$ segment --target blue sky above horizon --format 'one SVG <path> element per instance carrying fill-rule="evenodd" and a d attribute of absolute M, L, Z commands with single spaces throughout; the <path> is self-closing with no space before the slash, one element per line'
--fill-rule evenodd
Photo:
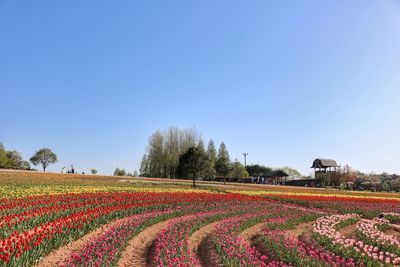
<path fill-rule="evenodd" d="M 49 167 L 50 171 L 60 171 L 61 167 L 73 164 L 78 170 L 87 172 L 94 167 L 104 174 L 111 174 L 116 167 L 137 171 L 150 134 L 156 130 L 174 126 L 183 128 L 196 127 L 205 139 L 213 138 L 216 143 L 225 142 L 233 159 L 243 160 L 242 152 L 249 152 L 248 162 L 276 167 L 291 166 L 308 176 L 312 161 L 316 157 L 331 158 L 365 172 L 400 172 L 400 74 L 400 1 L 206 1 L 49 1 L 4 1 L 0 3 L 0 74 L 1 112 L 0 140 L 6 148 L 20 151 L 26 160 L 40 147 L 48 147 L 58 154 L 59 162 Z"/>

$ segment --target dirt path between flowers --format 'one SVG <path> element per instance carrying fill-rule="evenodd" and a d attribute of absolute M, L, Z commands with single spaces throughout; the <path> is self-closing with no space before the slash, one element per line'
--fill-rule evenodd
<path fill-rule="evenodd" d="M 120 267 L 133 266 L 147 266 L 148 258 L 150 251 L 152 246 L 154 246 L 154 242 L 157 237 L 168 225 L 171 220 L 167 220 L 155 224 L 146 228 L 129 241 L 127 246 L 125 250 L 121 254 L 120 259 L 116 265 Z"/>
<path fill-rule="evenodd" d="M 212 243 L 210 235 L 217 225 L 217 224 L 222 222 L 218 221 L 209 224 L 201 228 L 193 233 L 190 237 L 188 241 L 189 251 L 195 255 L 199 261 L 201 266 L 214 267 L 223 266 L 219 262 L 218 256 L 216 253 Z"/>
<path fill-rule="evenodd" d="M 112 227 L 128 219 L 129 217 L 125 218 L 119 219 L 108 224 L 100 226 L 100 227 L 78 239 L 59 248 L 53 251 L 46 256 L 42 258 L 36 266 L 37 267 L 54 267 L 58 266 L 64 262 L 72 253 L 80 250 L 81 249 L 92 240 L 103 233 L 103 232 L 108 230 Z"/>
<path fill-rule="evenodd" d="M 218 221 L 213 223 L 212 223 L 205 226 L 194 232 L 190 237 L 188 242 L 189 246 L 189 250 L 193 253 L 196 254 L 200 244 L 215 228 L 217 224 L 221 222 L 222 221 Z"/>
<path fill-rule="evenodd" d="M 338 232 L 346 238 L 356 238 L 356 236 L 355 232 L 357 228 L 357 223 L 354 223 L 338 230 Z"/>
<path fill-rule="evenodd" d="M 243 238 L 245 240 L 250 243 L 252 238 L 259 234 L 261 234 L 262 230 L 264 227 L 266 223 L 266 221 L 265 221 L 261 223 L 260 223 L 246 229 L 239 234 L 239 237 Z"/>
<path fill-rule="evenodd" d="M 296 238 L 297 239 L 299 239 L 305 235 L 312 234 L 314 221 L 310 221 L 312 222 L 302 223 L 297 225 L 295 229 L 290 229 L 285 231 L 286 234 Z"/>

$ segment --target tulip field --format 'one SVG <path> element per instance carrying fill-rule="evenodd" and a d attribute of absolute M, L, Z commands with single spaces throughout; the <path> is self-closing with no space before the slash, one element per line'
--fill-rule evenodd
<path fill-rule="evenodd" d="M 0 171 L 0 266 L 209 266 L 400 266 L 400 195 L 396 193 L 375 193 L 260 185 L 207 182 L 199 182 L 196 189 L 191 188 L 190 181 L 141 178 L 120 178 L 100 176 Z"/>

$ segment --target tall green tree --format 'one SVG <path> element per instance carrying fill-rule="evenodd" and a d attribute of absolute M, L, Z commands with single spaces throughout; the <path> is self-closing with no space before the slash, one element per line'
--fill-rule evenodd
<path fill-rule="evenodd" d="M 206 155 L 203 151 L 197 147 L 190 147 L 185 153 L 180 156 L 179 161 L 179 173 L 182 178 L 191 178 L 193 181 L 193 186 L 195 189 L 196 185 L 195 182 L 205 170 L 207 166 L 208 157 Z"/>
<path fill-rule="evenodd" d="M 210 139 L 208 145 L 207 149 L 206 154 L 209 159 L 209 161 L 206 172 L 205 177 L 212 180 L 215 178 L 216 172 L 216 168 L 215 170 L 217 158 L 217 153 L 214 142 L 212 139 Z"/>
<path fill-rule="evenodd" d="M 143 177 L 147 177 L 150 176 L 149 162 L 147 156 L 147 154 L 144 154 L 142 158 L 142 159 L 139 171 L 140 171 L 140 175 Z"/>
<path fill-rule="evenodd" d="M 149 143 L 146 149 L 146 174 L 153 177 L 168 178 L 174 178 L 178 177 L 177 171 L 179 163 L 179 157 L 191 147 L 196 146 L 201 139 L 200 136 L 195 128 L 189 129 L 180 129 L 175 127 L 171 127 L 163 131 L 158 130 L 149 137 Z"/>
<path fill-rule="evenodd" d="M 224 178 L 224 184 L 226 181 L 226 179 L 230 171 L 230 161 L 229 154 L 227 150 L 226 146 L 224 142 L 222 142 L 219 148 L 218 153 L 216 164 L 216 170 L 217 176 L 225 177 Z"/>
<path fill-rule="evenodd" d="M 35 166 L 41 163 L 44 173 L 49 164 L 55 164 L 53 163 L 57 162 L 57 158 L 56 154 L 51 151 L 51 150 L 47 148 L 43 148 L 39 150 L 30 158 L 30 160 Z"/>

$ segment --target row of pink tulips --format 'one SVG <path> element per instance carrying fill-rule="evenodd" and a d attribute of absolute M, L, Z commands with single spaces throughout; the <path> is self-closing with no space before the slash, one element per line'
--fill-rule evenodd
<path fill-rule="evenodd" d="M 385 264 L 391 264 L 395 265 L 400 264 L 400 257 L 398 257 L 392 253 L 380 251 L 378 247 L 366 244 L 362 241 L 350 238 L 347 238 L 334 228 L 342 221 L 350 219 L 358 219 L 361 217 L 356 214 L 346 214 L 344 215 L 335 215 L 322 217 L 318 219 L 314 225 L 313 232 L 321 236 L 325 237 L 332 241 L 333 244 L 336 244 L 344 248 L 352 249 L 357 253 L 358 253 L 362 256 L 366 256 L 376 261 L 379 261 Z"/>

